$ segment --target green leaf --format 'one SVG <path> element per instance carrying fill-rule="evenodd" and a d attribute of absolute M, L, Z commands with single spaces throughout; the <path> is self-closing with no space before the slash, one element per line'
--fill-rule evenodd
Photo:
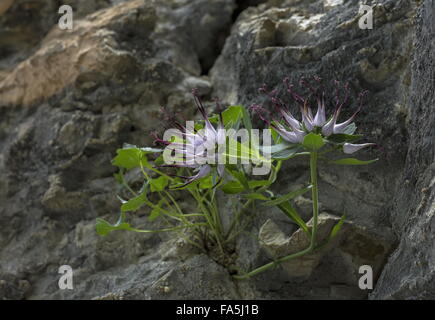
<path fill-rule="evenodd" d="M 312 132 L 305 136 L 303 142 L 303 146 L 307 149 L 311 151 L 316 151 L 323 147 L 325 143 L 322 137 L 319 135 Z"/>
<path fill-rule="evenodd" d="M 259 193 L 251 193 L 249 194 L 243 195 L 243 197 L 247 199 L 258 200 L 266 200 L 266 201 L 270 199 L 265 196 Z"/>
<path fill-rule="evenodd" d="M 196 180 L 186 185 L 185 186 L 186 182 L 184 181 L 178 180 L 176 181 L 170 185 L 170 189 L 175 190 L 184 190 L 186 189 L 195 190 L 197 186 L 200 182 L 200 180 Z"/>
<path fill-rule="evenodd" d="M 154 160 L 154 165 L 159 166 L 164 164 L 164 160 L 163 155 L 161 155 Z"/>
<path fill-rule="evenodd" d="M 139 209 L 146 201 L 147 200 L 146 195 L 146 190 L 136 197 L 129 200 L 121 205 L 121 210 L 122 212 L 135 211 Z"/>
<path fill-rule="evenodd" d="M 242 106 L 230 106 L 224 111 L 222 113 L 223 122 L 226 129 L 227 128 L 232 127 L 237 125 L 241 119 L 242 118 L 243 110 L 242 112 L 243 108 Z"/>
<path fill-rule="evenodd" d="M 151 222 L 155 220 L 160 216 L 162 212 L 161 207 L 164 203 L 164 199 L 163 199 L 159 201 L 158 205 L 157 205 L 152 209 L 148 218 Z"/>
<path fill-rule="evenodd" d="M 233 165 L 229 165 L 228 167 L 227 165 L 227 170 L 233 177 L 237 179 L 244 188 L 244 189 L 248 190 L 250 188 L 248 182 L 248 181 L 244 172 Z"/>
<path fill-rule="evenodd" d="M 328 141 L 335 142 L 335 143 L 352 142 L 356 141 L 362 138 L 363 136 L 364 135 L 359 135 L 341 134 L 334 134 L 328 137 Z"/>
<path fill-rule="evenodd" d="M 214 176 L 210 175 L 204 178 L 199 180 L 199 184 L 198 185 L 200 189 L 208 189 L 212 188 L 214 184 L 213 181 L 213 177 Z"/>
<path fill-rule="evenodd" d="M 310 232 L 307 225 L 306 224 L 294 208 L 293 208 L 289 202 L 285 202 L 278 205 L 278 208 L 283 212 L 292 220 L 302 229 L 307 233 L 310 234 Z"/>
<path fill-rule="evenodd" d="M 274 143 L 277 144 L 282 140 L 280 135 L 278 133 L 274 128 L 270 127 L 271 133 Z"/>
<path fill-rule="evenodd" d="M 133 148 L 129 149 L 118 149 L 117 152 L 117 156 L 112 160 L 112 164 L 119 167 L 128 169 L 129 170 L 133 168 L 138 167 L 140 166 L 141 156 L 141 151 L 137 148 Z"/>
<path fill-rule="evenodd" d="M 250 131 L 252 128 L 252 124 L 250 115 L 247 109 L 243 106 L 242 107 L 242 120 L 245 128 Z"/>
<path fill-rule="evenodd" d="M 124 222 L 113 225 L 106 221 L 106 220 L 100 218 L 96 218 L 96 230 L 97 234 L 101 236 L 105 236 L 112 231 L 117 230 L 133 230 L 130 225 L 130 224 Z"/>
<path fill-rule="evenodd" d="M 241 185 L 242 184 L 238 181 L 229 181 L 221 187 L 221 189 L 224 193 L 229 194 L 236 194 L 241 192 L 246 189 Z"/>
<path fill-rule="evenodd" d="M 283 150 L 292 149 L 296 148 L 295 144 L 291 144 L 286 142 L 281 142 L 283 143 L 272 145 L 270 148 L 270 153 L 272 154 L 283 151 Z M 264 149 L 263 152 L 265 151 Z"/>
<path fill-rule="evenodd" d="M 302 151 L 302 148 L 300 146 L 296 146 L 291 149 L 288 149 L 277 152 L 272 154 L 272 159 L 279 160 L 286 160 L 297 156 L 307 154 L 299 151 Z"/>
<path fill-rule="evenodd" d="M 143 154 L 156 153 L 160 153 L 164 151 L 163 149 L 147 147 L 138 147 L 135 145 L 124 143 L 122 149 L 137 149 L 141 150 Z"/>
<path fill-rule="evenodd" d="M 123 223 L 118 223 L 114 225 L 111 224 L 105 220 L 97 217 L 96 222 L 96 232 L 101 236 L 105 236 L 109 233 L 116 230 L 125 230 L 142 233 L 156 233 L 173 231 L 193 227 L 201 224 L 182 225 L 175 227 L 156 230 L 145 230 L 134 228 L 128 223 L 122 222 Z"/>
<path fill-rule="evenodd" d="M 252 189 L 259 187 L 265 186 L 270 184 L 271 182 L 268 180 L 251 180 L 249 181 L 248 182 L 249 188 Z"/>
<path fill-rule="evenodd" d="M 244 111 L 243 113 L 244 107 L 239 105 L 240 106 L 230 106 L 222 112 L 222 117 L 223 123 L 225 128 L 233 127 L 237 126 L 237 125 L 242 118 L 244 113 Z M 219 115 L 215 115 L 209 118 L 210 122 L 214 123 L 218 123 L 219 119 Z"/>
<path fill-rule="evenodd" d="M 156 220 L 161 214 L 161 210 L 158 208 L 153 208 L 148 218 L 150 222 L 152 222 Z"/>
<path fill-rule="evenodd" d="M 312 186 L 308 186 L 308 187 L 300 189 L 287 193 L 287 194 L 277 198 L 273 200 L 268 201 L 263 203 L 264 206 L 275 206 L 288 201 L 297 197 L 305 193 L 310 190 L 311 190 Z"/>
<path fill-rule="evenodd" d="M 221 187 L 222 191 L 228 194 L 236 194 L 242 192 L 246 190 L 242 184 L 238 181 L 229 181 Z M 256 188 L 271 184 L 269 180 L 249 180 L 248 183 L 249 189 L 254 189 Z"/>
<path fill-rule="evenodd" d="M 167 177 L 163 176 L 161 176 L 153 180 L 152 178 L 150 181 L 150 186 L 151 192 L 159 192 L 164 190 L 168 184 L 169 181 Z"/>
<path fill-rule="evenodd" d="M 163 151 L 162 149 L 150 148 L 147 147 L 143 148 L 139 148 L 133 145 L 126 144 L 122 149 L 117 149 L 117 156 L 112 160 L 112 164 L 119 167 L 129 170 L 136 167 L 140 167 L 141 162 L 143 166 L 149 166 L 146 155 L 152 153 L 158 153 Z"/>
<path fill-rule="evenodd" d="M 359 160 L 355 158 L 344 158 L 342 159 L 330 161 L 330 163 L 341 165 L 364 165 L 372 163 L 378 161 L 378 159 L 369 160 L 367 161 Z"/>
<path fill-rule="evenodd" d="M 270 160 L 265 158 L 266 157 L 261 156 L 259 149 L 254 147 L 250 146 L 249 141 L 242 143 L 234 139 L 228 138 L 228 147 L 225 154 L 229 163 L 234 162 L 234 158 L 235 159 L 246 160 L 256 163 L 266 162 L 270 162 Z M 233 161 L 230 162 L 230 159 L 233 159 Z"/>
<path fill-rule="evenodd" d="M 332 240 L 338 233 L 342 227 L 345 221 L 346 217 L 346 215 L 343 215 L 340 219 L 338 223 L 333 227 L 330 234 L 328 238 L 328 241 Z"/>

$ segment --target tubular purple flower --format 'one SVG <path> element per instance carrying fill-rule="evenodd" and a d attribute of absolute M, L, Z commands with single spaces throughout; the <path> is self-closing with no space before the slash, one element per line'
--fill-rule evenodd
<path fill-rule="evenodd" d="M 298 132 L 294 131 L 287 131 L 280 123 L 276 122 L 275 123 L 271 123 L 271 125 L 283 139 L 291 143 L 300 143 L 302 142 L 305 135 L 305 132 L 301 131 Z"/>
<path fill-rule="evenodd" d="M 357 144 L 344 143 L 343 148 L 343 152 L 346 154 L 351 154 L 356 152 L 366 147 L 368 147 L 376 144 L 373 143 Z"/>
<path fill-rule="evenodd" d="M 347 120 L 339 124 L 334 124 L 333 131 L 334 134 L 337 134 L 344 133 L 346 127 L 350 125 L 354 119 L 357 114 L 357 112 L 356 112 Z"/>
<path fill-rule="evenodd" d="M 328 122 L 322 127 L 322 134 L 327 137 L 333 134 L 335 124 L 338 116 L 338 112 L 336 111 L 335 110 L 334 114 Z"/>
<path fill-rule="evenodd" d="M 202 178 L 206 176 L 210 173 L 211 169 L 210 165 L 207 165 L 207 164 L 200 167 L 199 166 L 198 173 L 190 178 L 193 182 L 193 180 L 197 180 Z"/>
<path fill-rule="evenodd" d="M 301 143 L 305 135 L 305 132 L 299 129 L 301 127 L 301 123 L 294 118 L 291 114 L 286 111 L 281 107 L 279 109 L 289 127 L 291 127 L 293 131 L 289 131 L 282 125 L 277 121 L 275 119 L 273 123 L 262 115 L 269 112 L 258 105 L 252 104 L 249 109 L 257 113 L 261 120 L 262 120 L 268 125 L 274 128 L 281 137 L 285 140 L 291 143 Z"/>
<path fill-rule="evenodd" d="M 301 131 L 301 123 L 297 120 L 294 117 L 291 113 L 287 111 L 282 108 L 280 108 L 280 112 L 284 119 L 288 125 L 290 127 L 295 131 Z"/>
<path fill-rule="evenodd" d="M 222 115 L 219 113 L 219 121 L 217 129 L 213 127 L 209 119 L 204 106 L 199 96 L 197 89 L 192 89 L 195 103 L 205 122 L 204 129 L 197 131 L 194 128 L 194 121 L 186 122 L 186 127 L 175 121 L 171 121 L 174 126 L 180 131 L 180 137 L 185 141 L 181 142 L 171 142 L 160 139 L 155 134 L 156 141 L 166 145 L 177 146 L 178 152 L 183 156 L 173 164 L 159 166 L 162 167 L 168 167 L 191 168 L 197 173 L 192 176 L 184 176 L 172 175 L 186 180 L 184 184 L 175 188 L 181 188 L 195 181 L 205 177 L 211 172 L 212 166 L 215 162 L 208 162 L 210 159 L 215 160 L 220 158 L 215 155 L 216 144 L 218 145 L 217 152 L 222 152 L 222 148 L 219 148 L 219 145 L 225 144 L 226 139 L 223 122 Z M 217 167 L 217 175 L 221 178 L 224 172 L 225 165 L 218 164 Z"/>
<path fill-rule="evenodd" d="M 336 108 L 333 115 L 329 121 L 322 127 L 322 134 L 325 136 L 329 136 L 334 133 L 341 133 L 340 131 L 345 129 L 348 124 L 349 126 L 350 122 L 345 124 L 344 128 L 339 127 L 337 128 L 336 122 L 343 106 L 347 101 L 349 97 L 348 83 L 346 83 L 344 87 L 345 91 L 345 95 L 344 98 L 340 104 L 339 89 L 339 82 L 335 80 L 336 88 Z"/>
<path fill-rule="evenodd" d="M 337 134 L 342 133 L 344 133 L 345 128 L 352 123 L 352 122 L 356 116 L 361 110 L 362 108 L 362 99 L 366 93 L 367 92 L 362 92 L 359 97 L 360 101 L 359 107 L 358 108 L 352 116 L 347 120 L 343 122 L 338 124 L 334 124 L 334 126 L 333 133 Z M 337 112 L 337 118 L 339 114 L 344 103 L 346 102 L 347 96 L 346 96 L 345 100 L 338 108 L 336 112 Z"/>
<path fill-rule="evenodd" d="M 325 108 L 324 93 L 321 99 L 319 96 L 317 100 L 318 104 L 318 107 L 317 112 L 315 118 L 314 116 L 313 125 L 316 127 L 321 127 L 325 124 L 326 120 L 326 113 Z"/>
<path fill-rule="evenodd" d="M 314 129 L 312 111 L 311 113 L 311 108 L 308 107 L 308 101 L 305 101 L 304 105 L 301 109 L 302 117 L 302 121 L 308 131 L 312 131 Z"/>
<path fill-rule="evenodd" d="M 288 107 L 276 96 L 277 90 L 269 92 L 264 84 L 260 92 L 267 94 L 285 121 L 285 127 L 277 121 L 271 122 L 263 117 L 264 111 L 261 107 L 255 105 L 252 107 L 259 115 L 261 119 L 274 128 L 283 139 L 292 143 L 299 143 L 303 142 L 304 136 L 310 132 L 321 133 L 324 137 L 328 137 L 334 134 L 340 134 L 345 132 L 347 127 L 352 123 L 362 107 L 362 98 L 366 92 L 360 94 L 360 103 L 358 108 L 350 118 L 343 122 L 336 124 L 343 107 L 348 101 L 349 95 L 349 85 L 347 82 L 344 86 L 340 86 L 340 82 L 335 81 L 335 110 L 331 116 L 327 117 L 326 113 L 325 94 L 325 90 L 320 78 L 314 76 L 314 80 L 320 85 L 312 86 L 311 83 L 302 78 L 299 84 L 310 91 L 310 96 L 317 96 L 317 111 L 314 117 L 311 109 L 309 105 L 310 101 L 310 97 L 303 97 L 293 90 L 293 86 L 287 77 L 283 81 L 288 91 L 296 102 L 301 105 L 302 120 L 300 122 L 288 111 Z M 350 153 L 372 144 L 356 145 L 346 143 L 343 150 Z M 343 90 L 344 94 L 341 98 L 340 90 Z"/>

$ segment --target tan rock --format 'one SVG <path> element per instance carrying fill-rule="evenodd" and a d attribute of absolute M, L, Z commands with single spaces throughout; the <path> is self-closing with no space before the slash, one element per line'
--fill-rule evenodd
<path fill-rule="evenodd" d="M 145 34 L 153 30 L 155 21 L 155 10 L 145 2 L 139 1 L 130 1 L 95 13 L 82 20 L 74 21 L 74 29 L 70 31 L 54 27 L 41 44 L 41 48 L 30 57 L 22 62 L 0 82 L 0 100 L 5 105 L 22 105 L 27 106 L 50 97 L 73 83 L 81 76 L 91 78 L 95 73 L 99 77 L 109 77 L 118 76 L 122 82 L 122 74 L 128 75 L 128 70 L 135 67 L 135 61 L 130 53 L 121 49 L 115 39 L 113 30 L 122 27 L 122 23 L 127 19 L 135 19 L 131 12 L 143 10 L 147 14 L 141 14 L 136 22 L 138 27 L 143 28 Z"/>
<path fill-rule="evenodd" d="M 15 0 L 0 0 L 0 16 L 2 15 L 11 7 Z"/>

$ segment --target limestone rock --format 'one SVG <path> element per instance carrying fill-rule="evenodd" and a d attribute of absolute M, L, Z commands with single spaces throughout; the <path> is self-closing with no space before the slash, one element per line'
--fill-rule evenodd
<path fill-rule="evenodd" d="M 116 221 L 120 204 L 116 196 L 118 191 L 111 160 L 123 143 L 149 145 L 154 139 L 148 134 L 154 130 L 161 130 L 165 115 L 161 111 L 162 104 L 169 112 L 192 117 L 196 111 L 189 91 L 196 86 L 205 97 L 210 96 L 211 86 L 208 77 L 202 75 L 217 56 L 224 40 L 222 36 L 230 29 L 234 0 L 204 1 L 142 0 L 120 1 L 64 1 L 74 8 L 74 29 L 69 31 L 61 31 L 57 25 L 57 1 L 17 1 L 0 18 L 0 200 L 0 224 L 9 226 L 0 230 L 0 279 L 9 274 L 17 279 L 28 279 L 30 288 L 15 292 L 16 284 L 5 284 L 8 289 L 0 290 L 0 298 L 37 298 L 52 299 L 100 297 L 115 292 L 126 294 L 131 298 L 147 298 L 139 288 L 150 286 L 180 260 L 168 257 L 167 241 L 171 240 L 169 236 L 146 236 L 123 232 L 102 239 L 95 234 L 95 217 L 103 217 L 110 221 Z M 71 265 L 74 271 L 75 291 L 60 291 L 57 284 L 59 276 L 57 268 L 64 264 Z M 144 210 L 132 217 L 131 223 L 146 228 L 162 227 L 147 220 L 148 211 Z M 133 182 L 138 181 L 138 172 L 130 172 L 127 178 Z M 179 259 L 189 255 L 178 250 Z M 24 13 L 36 18 L 22 19 Z"/>
<path fill-rule="evenodd" d="M 306 278 L 310 276 L 319 263 L 323 256 L 334 248 L 338 250 L 351 275 L 357 274 L 360 266 L 365 265 L 370 265 L 374 272 L 374 279 L 378 277 L 383 265 L 391 251 L 394 243 L 394 237 L 387 233 L 380 235 L 349 222 L 345 222 L 338 236 L 331 241 L 324 247 L 310 254 L 282 263 L 282 266 L 290 277 L 301 278 Z M 269 220 L 260 228 L 259 239 L 260 243 L 264 249 L 268 252 L 271 259 L 283 257 L 303 250 L 309 247 L 310 239 L 308 235 L 300 228 L 290 236 L 286 236 L 273 221 Z M 334 225 L 338 223 L 339 218 L 325 213 L 321 213 L 318 218 L 318 224 L 317 243 L 321 244 L 326 241 Z M 343 274 L 343 279 L 349 278 L 349 275 Z M 312 227 L 312 220 L 310 220 L 307 225 Z"/>
<path fill-rule="evenodd" d="M 431 1 L 424 1 L 418 11 L 416 23 L 415 43 L 415 52 L 412 65 L 411 90 L 408 103 L 413 106 L 410 116 L 409 125 L 410 138 L 405 166 L 395 190 L 391 220 L 394 229 L 400 240 L 398 247 L 388 261 L 376 288 L 370 298 L 377 299 L 435 299 L 435 161 L 435 114 L 432 109 L 435 104 L 434 85 L 433 77 L 428 81 L 430 75 L 435 73 L 435 64 L 432 58 L 435 46 L 433 34 L 435 27 L 435 3 Z"/>
<path fill-rule="evenodd" d="M 433 298 L 435 290 L 433 283 L 433 210 L 434 116 L 430 109 L 433 104 L 433 80 L 433 61 L 427 58 L 433 56 L 433 1 L 386 0 L 366 3 L 374 6 L 374 27 L 371 31 L 358 29 L 359 1 L 317 1 L 275 0 L 244 11 L 237 20 L 221 54 L 211 71 L 214 93 L 229 103 L 241 103 L 248 106 L 254 103 L 267 105 L 266 98 L 262 98 L 256 90 L 264 83 L 276 88 L 289 101 L 281 84 L 283 78 L 289 76 L 291 81 L 297 83 L 301 76 L 317 75 L 328 80 L 350 81 L 353 93 L 368 88 L 370 95 L 357 119 L 358 130 L 366 134 L 367 141 L 378 141 L 385 149 L 378 163 L 367 168 L 338 168 L 322 164 L 320 176 L 320 199 L 324 210 L 339 215 L 344 212 L 358 225 L 380 234 L 391 228 L 399 241 L 398 249 L 392 254 L 371 298 L 377 299 L 388 298 Z M 283 168 L 280 180 L 282 184 L 309 181 L 306 174 L 297 175 L 303 165 L 302 160 L 296 160 Z M 298 201 L 302 211 L 310 211 L 305 201 Z M 378 157 L 373 151 L 360 154 L 368 158 Z M 350 115 L 357 107 L 350 105 L 347 111 Z M 329 288 L 319 295 L 331 296 Z M 288 296 L 296 294 L 293 287 L 288 290 Z M 298 108 L 290 104 L 291 110 L 297 114 Z M 324 275 L 319 281 L 327 280 L 328 276 Z M 274 282 L 273 290 L 280 286 Z M 301 296 L 308 293 L 301 289 Z"/>
<path fill-rule="evenodd" d="M 223 267 L 218 265 L 205 255 L 196 255 L 177 267 L 171 270 L 161 278 L 153 284 L 149 291 L 151 299 L 180 299 L 182 296 L 185 299 L 203 299 L 207 300 L 218 299 L 239 299 L 235 285 L 227 271 Z"/>
<path fill-rule="evenodd" d="M 359 0 L 248 0 L 189 1 L 185 0 L 66 0 L 61 3 L 74 6 L 75 30 L 61 32 L 57 25 L 59 0 L 17 0 L 5 11 L 10 1 L 3 0 L 0 16 L 0 226 L 0 299 L 103 299 L 198 298 L 307 299 L 366 299 L 369 293 L 357 288 L 357 266 L 371 263 L 378 278 L 370 299 L 430 299 L 434 297 L 434 177 L 433 48 L 434 1 L 392 0 L 365 1 L 374 7 L 374 30 L 359 30 Z M 320 199 L 323 211 L 339 216 L 345 211 L 353 224 L 346 224 L 335 244 L 302 269 L 296 264 L 287 266 L 305 276 L 292 279 L 281 267 L 239 284 L 236 290 L 227 271 L 210 259 L 187 247 L 179 248 L 171 235 L 147 235 L 118 232 L 103 238 L 96 236 L 94 229 L 96 216 L 115 221 L 119 208 L 115 170 L 110 161 L 122 143 L 150 145 L 149 131 L 161 129 L 164 115 L 159 107 L 166 106 L 168 113 L 193 117 L 195 109 L 188 91 L 196 86 L 207 101 L 218 95 L 224 102 L 242 104 L 265 103 L 256 90 L 263 83 L 278 87 L 285 75 L 294 81 L 314 73 L 328 80 L 349 80 L 353 94 L 368 88 L 370 95 L 357 119 L 358 130 L 383 147 L 381 154 L 376 151 L 361 153 L 362 158 L 381 158 L 377 164 L 360 168 L 334 167 L 322 163 L 319 177 Z M 247 269 L 271 260 L 262 253 L 256 236 L 266 220 L 271 219 L 280 225 L 281 234 L 270 223 L 261 230 L 277 255 L 307 243 L 302 234 L 281 212 L 257 208 L 251 227 L 241 234 L 237 244 L 237 266 Z M 305 185 L 309 178 L 303 159 L 294 159 L 283 166 L 277 182 L 277 192 L 283 192 L 296 185 Z M 73 266 L 75 291 L 58 290 L 58 267 L 64 264 Z M 162 226 L 146 219 L 147 211 L 143 210 L 131 217 L 131 223 L 142 228 L 157 228 Z M 310 200 L 301 197 L 294 203 L 304 218 L 310 217 Z M 131 171 L 127 178 L 133 183 L 140 183 L 137 172 Z M 397 249 L 391 248 L 390 229 L 398 241 Z M 351 105 L 343 110 L 343 116 L 352 114 L 357 106 Z M 324 220 L 325 233 L 336 218 Z M 387 260 L 387 250 L 395 250 Z"/>

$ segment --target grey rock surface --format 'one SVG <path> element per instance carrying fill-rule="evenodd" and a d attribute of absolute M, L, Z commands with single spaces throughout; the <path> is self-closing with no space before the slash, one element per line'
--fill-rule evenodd
<path fill-rule="evenodd" d="M 169 112 L 190 115 L 194 112 L 189 90 L 198 86 L 204 96 L 210 93 L 211 87 L 209 80 L 201 76 L 203 60 L 217 54 L 218 36 L 230 28 L 233 0 L 216 1 L 213 5 L 204 5 L 205 1 L 136 1 L 120 1 L 103 9 L 91 1 L 76 3 L 77 13 L 74 30 L 66 32 L 56 27 L 57 14 L 49 19 L 51 2 L 45 5 L 46 11 L 37 11 L 38 18 L 16 26 L 37 32 L 39 36 L 24 55 L 24 49 L 10 52 L 0 60 L 4 65 L 0 79 L 0 226 L 0 299 L 37 298 L 89 298 L 119 295 L 129 289 L 128 298 L 146 299 L 151 296 L 144 291 L 162 276 L 172 270 L 176 262 L 164 260 L 170 248 L 164 236 L 141 236 L 122 232 L 102 238 L 95 234 L 95 217 L 101 217 L 114 222 L 120 205 L 116 197 L 118 191 L 111 160 L 117 148 L 126 142 L 139 145 L 151 144 L 153 139 L 149 134 L 152 130 L 161 130 L 162 113 L 159 106 L 165 105 Z M 58 288 L 58 268 L 64 264 L 73 266 L 75 289 L 63 291 Z M 19 0 L 1 19 L 4 26 L 17 20 L 22 4 Z M 130 218 L 139 227 L 159 228 L 159 224 L 148 222 L 146 210 Z M 230 279 L 227 272 L 215 267 L 217 275 Z M 10 38 L 14 45 L 21 46 L 21 38 Z M 12 44 L 1 44 L 2 49 L 14 48 Z M 43 6 L 42 1 L 34 1 L 34 6 Z M 12 27 L 0 29 L 5 32 L 12 32 Z M 200 23 L 200 28 L 193 28 L 191 23 Z M 47 25 L 39 28 L 42 19 Z"/>
<path fill-rule="evenodd" d="M 433 257 L 434 253 L 433 210 L 434 117 L 432 111 L 434 107 L 433 97 L 434 77 L 432 56 L 434 51 L 433 1 L 366 1 L 374 7 L 374 30 L 362 30 L 358 28 L 358 1 L 346 1 L 337 6 L 325 5 L 327 1 L 270 1 L 266 4 L 245 10 L 237 20 L 222 52 L 211 72 L 214 92 L 230 103 L 241 103 L 247 105 L 254 103 L 266 104 L 265 98 L 259 98 L 258 89 L 264 82 L 285 95 L 281 80 L 287 76 L 296 84 L 300 76 L 318 75 L 324 79 L 348 80 L 355 94 L 363 88 L 370 90 L 370 96 L 357 120 L 358 129 L 365 133 L 368 141 L 375 141 L 383 147 L 384 151 L 379 162 L 369 168 L 351 169 L 322 168 L 320 176 L 320 200 L 324 210 L 340 215 L 344 211 L 355 222 L 378 232 L 392 228 L 400 244 L 390 259 L 371 298 L 379 299 L 390 298 L 433 298 Z M 279 192 L 284 192 L 288 182 L 300 181 L 302 186 L 308 179 L 307 174 L 301 174 L 304 164 L 293 161 L 280 178 Z M 295 202 L 306 218 L 310 215 L 310 200 L 301 197 Z M 258 259 L 251 267 L 261 264 Z M 366 157 L 377 157 L 375 152 Z"/>
<path fill-rule="evenodd" d="M 434 0 L 391 0 L 365 1 L 374 7 L 374 30 L 358 29 L 359 1 L 303 0 L 248 1 L 251 8 L 232 0 L 200 1 L 175 0 L 63 1 L 73 5 L 76 19 L 74 31 L 63 32 L 57 28 L 57 1 L 15 0 L 12 6 L 0 16 L 0 227 L 0 299 L 175 299 L 179 298 L 226 299 L 367 299 L 369 292 L 357 289 L 358 263 L 372 263 L 379 279 L 369 299 L 435 299 L 434 177 L 435 125 L 434 106 Z M 111 162 L 116 150 L 125 142 L 143 146 L 152 143 L 150 131 L 162 129 L 162 104 L 170 113 L 192 117 L 195 111 L 189 93 L 196 86 L 207 101 L 218 95 L 224 102 L 241 104 L 266 103 L 256 90 L 264 83 L 283 91 L 281 80 L 288 75 L 294 82 L 302 76 L 318 75 L 325 79 L 350 81 L 352 94 L 368 88 L 370 95 L 357 120 L 358 130 L 383 147 L 382 152 L 368 151 L 361 155 L 367 158 L 379 157 L 380 161 L 368 167 L 338 169 L 323 163 L 319 181 L 321 209 L 338 217 L 345 211 L 365 240 L 372 235 L 395 234 L 395 240 L 388 236 L 381 256 L 364 260 L 356 253 L 357 237 L 333 247 L 314 264 L 311 274 L 303 279 L 291 279 L 281 266 L 248 281 L 233 282 L 229 270 L 170 235 L 149 235 L 115 232 L 103 238 L 95 234 L 95 217 L 115 221 L 119 208 L 118 191 Z M 271 260 L 257 242 L 259 229 L 269 219 L 280 226 L 283 239 L 288 239 L 297 229 L 280 212 L 258 208 L 247 213 L 253 222 L 237 241 L 237 266 L 247 270 Z M 308 182 L 307 166 L 301 160 L 284 165 L 275 193 L 283 193 Z M 58 290 L 58 268 L 65 263 L 74 268 L 74 290 Z M 158 229 L 160 222 L 149 222 L 146 208 L 129 217 L 133 226 Z M 311 215 L 310 198 L 301 197 L 296 200 L 296 206 L 308 222 Z M 353 103 L 344 113 L 349 116 L 357 107 Z M 366 245 L 369 252 L 380 244 Z"/>
<path fill-rule="evenodd" d="M 400 239 L 399 245 L 385 267 L 381 278 L 371 298 L 376 299 L 435 299 L 435 130 L 435 102 L 434 85 L 435 63 L 433 58 L 435 47 L 435 1 L 424 1 L 417 14 L 416 33 L 414 41 L 415 51 L 413 56 L 410 94 L 408 103 L 412 108 L 410 114 L 409 133 L 410 131 L 409 146 L 405 166 L 394 199 L 391 219 L 393 227 Z"/>
<path fill-rule="evenodd" d="M 317 244 L 327 243 L 323 247 L 307 255 L 284 262 L 281 266 L 290 278 L 309 278 L 324 256 L 334 250 L 336 254 L 342 258 L 341 263 L 346 266 L 347 274 L 342 274 L 343 279 L 348 279 L 348 286 L 353 284 L 356 290 L 359 277 L 358 271 L 360 266 L 367 265 L 371 266 L 373 271 L 373 277 L 377 279 L 387 258 L 391 252 L 394 242 L 394 236 L 386 230 L 381 234 L 377 234 L 372 230 L 359 226 L 349 221 L 345 221 L 339 232 L 332 240 L 328 241 L 328 239 L 334 226 L 339 222 L 340 218 L 326 213 L 320 213 L 318 219 Z M 310 243 L 310 239 L 302 229 L 299 229 L 290 236 L 286 236 L 284 232 L 272 220 L 268 220 L 260 229 L 259 240 L 260 244 L 268 253 L 271 260 L 299 252 L 309 247 Z M 306 223 L 308 226 L 312 226 L 312 219 Z"/>

